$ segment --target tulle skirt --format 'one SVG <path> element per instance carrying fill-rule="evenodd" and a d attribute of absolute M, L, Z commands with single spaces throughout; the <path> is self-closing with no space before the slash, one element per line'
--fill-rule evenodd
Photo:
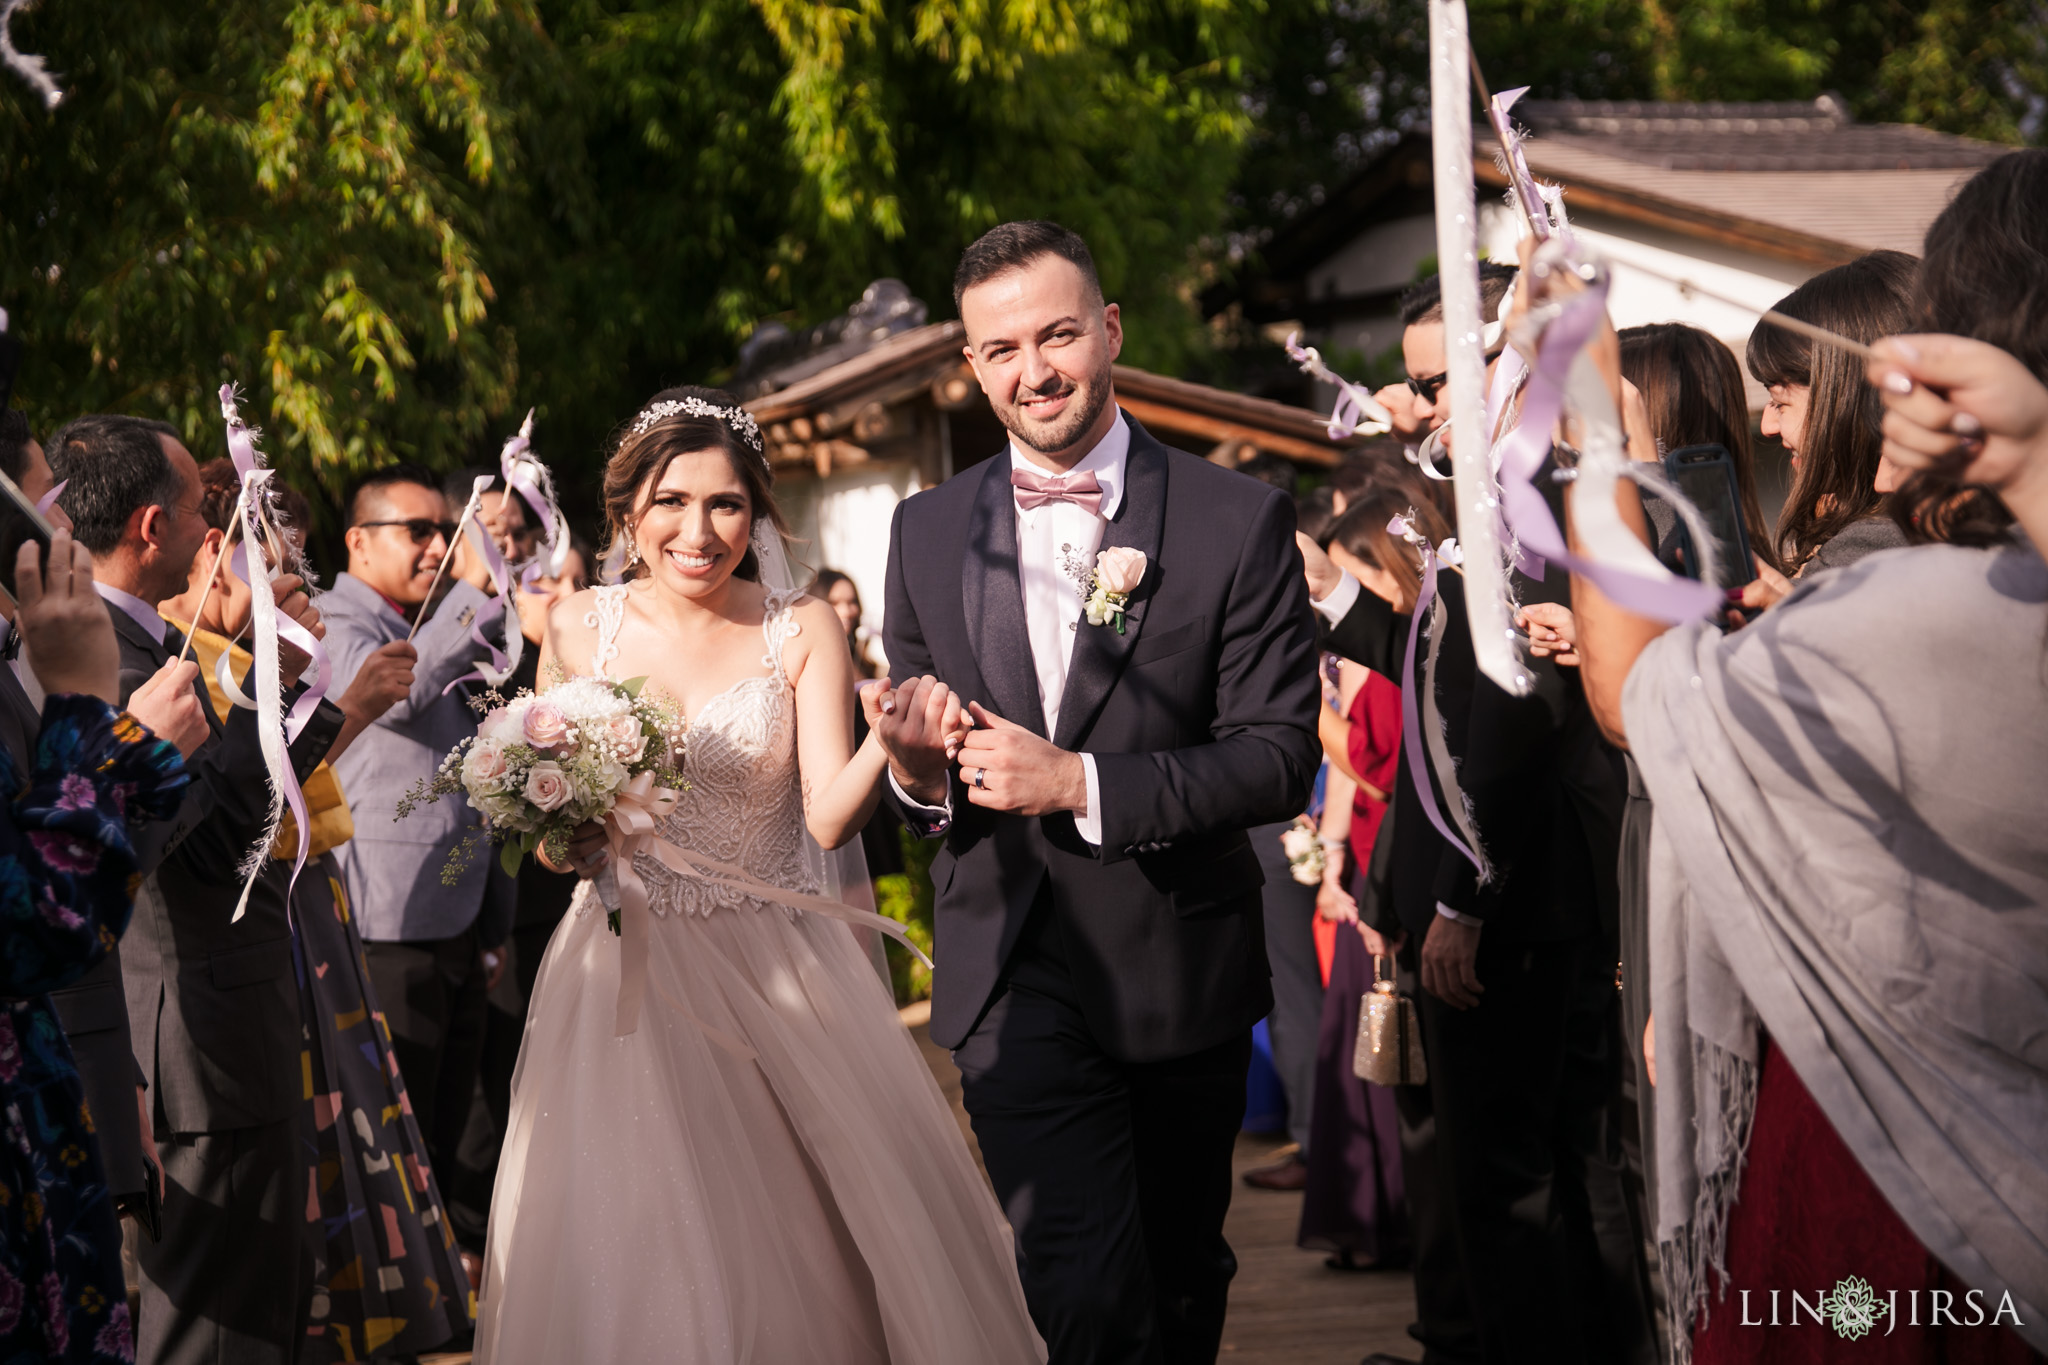
<path fill-rule="evenodd" d="M 479 1365 L 682 1362 L 808 1365 L 1043 1362 L 1046 1354 L 1026 1312 L 1007 1228 L 939 1090 L 873 970 L 843 923 L 768 906 L 651 918 L 647 992 L 637 1032 L 613 1037 L 621 945 L 585 888 L 551 940 L 530 1005 L 491 1215 L 476 1342 Z M 742 1040 L 757 1056 L 745 1060 L 707 1030 Z"/>

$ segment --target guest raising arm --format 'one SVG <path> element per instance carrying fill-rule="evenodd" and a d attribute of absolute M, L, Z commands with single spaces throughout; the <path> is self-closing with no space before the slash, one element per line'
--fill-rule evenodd
<path fill-rule="evenodd" d="M 0 1329 L 0 1357 L 52 1360 L 134 1359 L 133 1337 L 120 1258 L 120 1232 L 90 1113 L 68 1043 L 46 992 L 74 982 L 111 952 L 130 915 L 135 860 L 128 822 L 170 813 L 188 780 L 178 751 L 108 704 L 117 693 L 117 646 L 104 610 L 93 590 L 90 555 L 60 529 L 53 538 L 47 571 L 38 566 L 38 546 L 23 545 L 17 563 L 18 621 L 45 694 L 41 730 L 27 778 L 0 746 L 0 788 L 15 793 L 0 827 L 0 922 L 6 930 L 0 968 L 0 1018 L 0 1110 L 8 1114 L 0 1161 L 0 1285 L 10 1285 L 16 1309 Z"/>
<path fill-rule="evenodd" d="M 1659 1235 L 1676 1332 L 1702 1362 L 1741 1356 L 1737 1315 L 1716 1310 L 1716 1287 L 1762 1289 L 1790 1273 L 1823 1285 L 1850 1273 L 1973 1296 L 2004 1312 L 1982 1331 L 2013 1331 L 2038 1350 L 2048 1345 L 2047 1159 L 2030 1135 L 2048 1130 L 2048 1083 L 2038 1061 L 2048 987 L 2039 947 L 2048 936 L 2048 724 L 2040 661 L 2048 573 L 2036 548 L 2006 536 L 2007 518 L 2042 532 L 2048 416 L 2048 233 L 2037 207 L 2048 197 L 2048 151 L 2010 153 L 1966 184 L 1929 233 L 1914 309 L 1922 319 L 1997 336 L 2014 358 L 1958 338 L 1913 335 L 1884 344 L 1867 372 L 1887 397 L 1885 457 L 1914 470 L 1897 493 L 1905 526 L 1952 542 L 1892 551 L 1804 582 L 1769 616 L 1728 637 L 1699 622 L 1667 628 L 1621 610 L 1584 582 L 1573 588 L 1584 675 L 1613 730 L 1628 741 L 1658 808 L 1651 884 L 1657 1087 Z M 1930 1358 L 1963 1348 L 1931 1323 L 1914 1349 Z M 1911 648 L 1898 647 L 1898 621 L 1915 622 Z M 1949 487 L 1914 484 L 1946 471 Z"/>

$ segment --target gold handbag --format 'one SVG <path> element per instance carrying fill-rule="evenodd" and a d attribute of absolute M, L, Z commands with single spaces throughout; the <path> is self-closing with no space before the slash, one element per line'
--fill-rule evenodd
<path fill-rule="evenodd" d="M 1427 1066 L 1419 1032 L 1417 1010 L 1413 999 L 1397 994 L 1394 981 L 1381 977 L 1382 956 L 1374 955 L 1374 985 L 1362 996 L 1353 1067 L 1356 1077 L 1380 1085 L 1421 1085 L 1427 1083 Z"/>

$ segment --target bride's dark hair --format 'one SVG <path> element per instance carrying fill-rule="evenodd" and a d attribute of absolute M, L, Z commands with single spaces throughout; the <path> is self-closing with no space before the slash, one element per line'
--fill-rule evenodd
<path fill-rule="evenodd" d="M 722 451 L 746 489 L 754 525 L 764 516 L 777 534 L 787 536 L 787 526 L 772 494 L 772 473 L 764 455 L 729 417 L 703 411 L 691 412 L 685 405 L 719 409 L 726 413 L 745 414 L 737 398 L 722 390 L 693 386 L 676 386 L 653 395 L 623 431 L 606 466 L 603 491 L 608 531 L 608 551 L 625 537 L 643 493 L 657 483 L 677 456 L 709 450 Z M 751 545 L 734 572 L 737 577 L 758 582 L 761 574 L 757 555 Z M 622 571 L 625 579 L 636 577 L 647 568 L 644 561 Z M 650 411 L 664 405 L 675 405 L 649 419 Z M 743 424 L 751 430 L 750 417 Z"/>

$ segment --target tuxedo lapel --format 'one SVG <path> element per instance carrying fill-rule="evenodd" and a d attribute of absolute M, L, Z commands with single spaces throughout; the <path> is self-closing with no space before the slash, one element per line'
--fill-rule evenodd
<path fill-rule="evenodd" d="M 1126 487 L 1116 514 L 1106 526 L 1100 548 L 1125 547 L 1143 552 L 1147 561 L 1144 576 L 1125 613 L 1125 630 L 1120 634 L 1113 624 L 1091 626 L 1084 615 L 1079 620 L 1053 742 L 1060 748 L 1072 749 L 1104 703 L 1141 631 L 1147 603 L 1157 588 L 1161 571 L 1157 561 L 1162 537 L 1168 462 L 1164 451 L 1135 420 L 1125 417 L 1130 426 L 1130 447 L 1126 462 Z"/>
<path fill-rule="evenodd" d="M 1044 737 L 1045 728 L 1024 606 L 1018 560 L 1014 495 L 1008 477 L 1010 458 L 1007 450 L 985 463 L 985 473 L 970 515 L 962 568 L 962 600 L 967 632 L 982 678 L 992 694 L 987 698 L 965 698 L 981 701 L 999 715 Z"/>
<path fill-rule="evenodd" d="M 135 653 L 148 659 L 152 669 L 159 667 L 173 657 L 176 650 L 183 647 L 183 636 L 166 622 L 164 640 L 160 642 L 124 611 L 108 602 L 107 609 L 119 641 Z"/>

